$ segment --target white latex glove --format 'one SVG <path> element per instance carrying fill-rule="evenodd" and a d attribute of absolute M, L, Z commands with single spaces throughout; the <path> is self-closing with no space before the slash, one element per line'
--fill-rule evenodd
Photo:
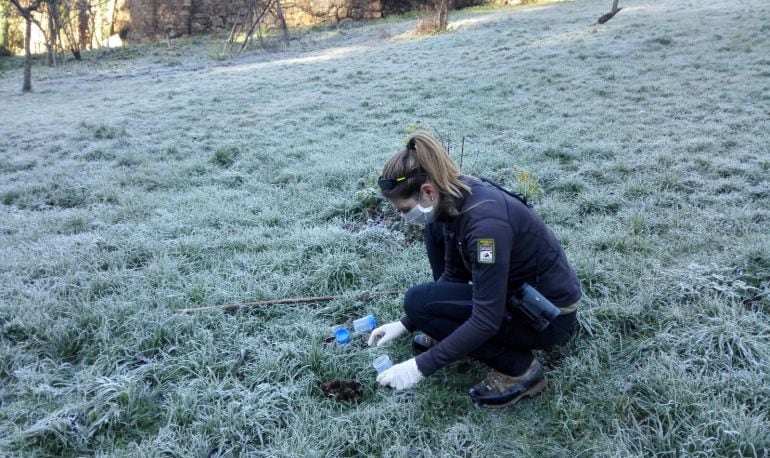
<path fill-rule="evenodd" d="M 402 363 L 396 365 L 378 375 L 376 380 L 383 386 L 390 386 L 398 390 L 411 388 L 424 378 L 417 367 L 415 357 Z"/>
<path fill-rule="evenodd" d="M 375 344 L 375 342 L 378 347 L 403 335 L 407 330 L 400 321 L 397 321 L 385 324 L 373 330 L 368 340 L 368 345 L 371 346 Z"/>

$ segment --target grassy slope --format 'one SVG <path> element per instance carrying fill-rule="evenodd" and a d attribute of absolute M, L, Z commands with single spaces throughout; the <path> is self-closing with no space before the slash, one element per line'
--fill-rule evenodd
<path fill-rule="evenodd" d="M 770 452 L 770 328 L 769 324 L 770 224 L 770 6 L 762 0 L 661 2 L 623 1 L 624 10 L 605 26 L 592 25 L 611 2 L 592 0 L 528 8 L 453 13 L 454 32 L 415 40 L 401 37 L 414 23 L 400 20 L 308 35 L 284 52 L 250 55 L 228 63 L 209 59 L 216 45 L 202 39 L 104 54 L 101 60 L 55 69 L 35 68 L 35 93 L 21 96 L 19 70 L 0 73 L 0 213 L 0 454 L 73 455 L 81 454 L 203 456 L 215 447 L 223 454 L 308 455 L 633 455 L 654 453 L 765 456 Z M 563 348 L 545 355 L 552 384 L 544 395 L 500 414 L 474 409 L 463 393 L 485 373 L 480 366 L 459 362 L 404 394 L 377 388 L 370 362 L 382 351 L 321 344 L 331 325 L 372 312 L 385 321 L 399 316 L 398 298 L 360 302 L 351 297 L 313 306 L 280 306 L 235 313 L 173 314 L 172 309 L 224 302 L 403 288 L 429 277 L 423 250 L 398 228 L 361 224 L 361 211 L 379 167 L 417 123 L 434 128 L 457 156 L 464 135 L 464 170 L 512 182 L 512 167 L 535 172 L 544 193 L 537 206 L 563 241 L 587 293 L 578 337 Z M 317 383 L 332 377 L 359 378 L 364 384 L 365 401 L 354 406 L 321 397 Z M 395 361 L 410 355 L 406 341 L 386 348 Z"/>

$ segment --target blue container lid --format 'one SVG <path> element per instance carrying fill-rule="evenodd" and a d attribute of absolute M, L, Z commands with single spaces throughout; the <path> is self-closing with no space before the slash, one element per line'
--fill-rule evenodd
<path fill-rule="evenodd" d="M 350 333 L 347 329 L 343 328 L 342 329 L 338 329 L 335 333 L 336 340 L 338 344 L 346 344 L 350 342 Z"/>

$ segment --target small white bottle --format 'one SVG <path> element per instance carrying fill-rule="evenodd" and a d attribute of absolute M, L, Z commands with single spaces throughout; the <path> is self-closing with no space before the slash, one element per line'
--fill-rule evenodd
<path fill-rule="evenodd" d="M 377 357 L 373 362 L 373 366 L 376 371 L 379 374 L 388 369 L 392 367 L 392 362 L 388 355 L 384 354 Z"/>
<path fill-rule="evenodd" d="M 376 326 L 376 321 L 375 316 L 371 314 L 353 321 L 353 328 L 355 333 L 360 333 L 367 332 L 373 330 Z"/>

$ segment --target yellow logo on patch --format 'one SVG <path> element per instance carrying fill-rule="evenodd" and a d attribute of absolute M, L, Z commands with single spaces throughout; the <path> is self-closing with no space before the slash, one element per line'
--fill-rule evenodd
<path fill-rule="evenodd" d="M 490 264 L 495 262 L 495 243 L 494 239 L 480 239 L 478 242 L 478 263 L 488 263 Z"/>

